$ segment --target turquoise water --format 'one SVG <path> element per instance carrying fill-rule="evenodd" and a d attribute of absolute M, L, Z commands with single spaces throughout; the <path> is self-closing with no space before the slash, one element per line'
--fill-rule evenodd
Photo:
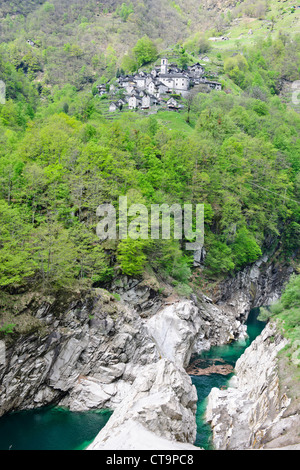
<path fill-rule="evenodd" d="M 225 375 L 214 373 L 209 375 L 195 376 L 191 376 L 193 384 L 196 386 L 198 397 L 198 402 L 196 418 L 197 426 L 197 435 L 195 443 L 196 446 L 209 450 L 213 449 L 211 439 L 212 435 L 210 426 L 205 421 L 204 417 L 207 401 L 207 397 L 213 387 L 221 388 L 227 385 L 229 380 L 233 374 Z M 259 307 L 251 310 L 246 324 L 247 328 L 248 337 L 246 341 L 238 342 L 233 342 L 229 344 L 212 348 L 208 351 L 202 353 L 193 359 L 202 359 L 201 368 L 205 368 L 212 364 L 216 359 L 220 359 L 220 364 L 224 362 L 234 367 L 237 360 L 251 343 L 261 332 L 265 328 L 265 323 L 257 320 L 259 312 Z"/>
<path fill-rule="evenodd" d="M 112 413 L 108 410 L 95 412 L 71 412 L 65 409 L 56 407 L 47 407 L 34 410 L 16 412 L 5 415 L 0 420 L 0 450 L 78 450 L 86 448 L 94 439 L 101 429 L 104 427 Z"/>
<path fill-rule="evenodd" d="M 94 412 L 71 412 L 65 409 L 56 407 L 47 407 L 33 410 L 10 413 L 0 419 L 0 450 L 77 450 L 86 448 L 94 439 L 99 432 L 105 425 L 112 414 L 110 410 Z M 226 385 L 232 374 L 225 376 L 216 373 L 205 376 L 192 376 L 192 380 L 197 389 L 198 397 L 198 406 L 196 418 L 197 422 L 197 434 L 196 445 L 205 449 L 212 449 L 211 440 L 211 431 L 210 426 L 206 424 L 203 417 L 206 405 L 206 398 L 213 387 L 221 387 Z M 258 309 L 253 309 L 250 313 L 247 323 L 247 328 L 249 339 L 244 343 L 235 342 L 224 346 L 211 348 L 211 350 L 203 353 L 197 357 L 203 360 L 210 366 L 211 361 L 219 358 L 234 367 L 236 361 L 256 336 L 260 334 L 266 323 L 257 321 Z"/>

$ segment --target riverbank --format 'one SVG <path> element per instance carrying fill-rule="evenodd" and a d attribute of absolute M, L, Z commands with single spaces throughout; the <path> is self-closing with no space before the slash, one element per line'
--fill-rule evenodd
<path fill-rule="evenodd" d="M 234 341 L 229 344 L 213 347 L 209 351 L 205 351 L 200 354 L 193 357 L 188 370 L 193 370 L 192 380 L 197 390 L 198 400 L 196 417 L 197 427 L 197 436 L 194 444 L 207 450 L 214 450 L 212 429 L 209 423 L 207 423 L 205 415 L 207 406 L 208 397 L 214 387 L 221 390 L 227 389 L 229 383 L 235 372 L 235 365 L 237 361 L 254 340 L 259 336 L 265 327 L 266 323 L 258 320 L 259 307 L 251 310 L 246 323 L 247 329 L 247 338 L 239 341 Z M 201 364 L 201 369 L 197 371 L 197 364 Z"/>
<path fill-rule="evenodd" d="M 213 445 L 216 450 L 284 449 L 294 448 L 300 450 L 299 423 L 300 425 L 299 402 L 292 399 L 286 385 L 280 378 L 278 363 L 278 354 L 289 342 L 281 335 L 275 322 L 267 324 L 261 335 L 256 338 L 250 346 L 238 360 L 235 367 L 236 375 L 232 377 L 227 388 L 222 390 L 214 387 L 208 397 L 208 402 L 205 416 L 213 431 Z"/>

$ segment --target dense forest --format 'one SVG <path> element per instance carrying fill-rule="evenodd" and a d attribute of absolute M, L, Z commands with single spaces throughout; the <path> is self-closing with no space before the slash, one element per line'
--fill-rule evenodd
<path fill-rule="evenodd" d="M 63 2 L 31 2 L 3 2 L 1 23 L 0 78 L 6 85 L 6 103 L 0 106 L 0 209 L 1 217 L 0 240 L 0 286 L 9 293 L 20 287 L 56 289 L 64 287 L 107 285 L 119 272 L 137 277 L 149 273 L 167 280 L 181 293 L 188 294 L 192 282 L 199 285 L 233 274 L 265 253 L 290 260 L 297 256 L 300 228 L 299 130 L 300 114 L 281 97 L 282 83 L 297 80 L 300 68 L 300 36 L 280 31 L 245 45 L 232 44 L 233 52 L 213 49 L 206 37 L 199 35 L 191 22 L 181 34 L 181 40 L 168 34 L 163 44 L 153 32 L 161 30 L 152 20 L 140 30 L 138 19 L 149 3 L 93 2 L 72 2 L 66 9 Z M 212 55 L 220 73 L 223 90 L 192 94 L 181 113 L 145 115 L 126 111 L 112 121 L 103 114 L 103 99 L 94 90 L 104 73 L 111 81 L 130 52 L 139 67 L 154 62 L 163 54 L 177 52 L 179 58 L 192 64 L 202 50 Z M 159 204 L 203 203 L 205 207 L 205 249 L 207 254 L 203 268 L 194 269 L 192 255 L 185 250 L 183 242 L 176 240 L 121 240 L 100 242 L 96 234 L 96 207 L 109 201 L 117 206 L 119 195 L 127 195 L 128 203 Z M 188 14 L 180 12 L 180 3 L 169 2 L 162 15 L 156 15 L 156 21 L 188 22 Z M 109 27 L 104 33 L 128 48 L 121 56 L 110 42 L 104 45 L 94 31 L 104 29 L 93 17 L 97 13 L 102 22 L 109 16 Z M 139 40 L 147 34 L 152 46 L 152 57 L 138 61 Z M 222 32 L 232 19 L 227 15 L 221 27 L 217 21 L 207 34 Z M 194 10 L 195 2 L 184 2 L 191 14 Z M 109 33 L 111 24 L 118 30 L 115 37 Z M 27 44 L 27 39 L 35 40 L 35 48 Z M 257 16 L 267 13 L 263 4 Z M 198 22 L 205 14 L 198 8 Z M 153 15 L 155 3 L 150 1 Z"/>

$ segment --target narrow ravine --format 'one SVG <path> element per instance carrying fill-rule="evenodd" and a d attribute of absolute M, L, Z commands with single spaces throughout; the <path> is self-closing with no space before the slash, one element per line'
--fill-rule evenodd
<path fill-rule="evenodd" d="M 197 390 L 198 398 L 198 402 L 196 418 L 197 426 L 197 437 L 195 445 L 206 450 L 213 450 L 212 439 L 212 434 L 210 426 L 205 420 L 205 413 L 207 401 L 207 397 L 213 387 L 221 388 L 227 386 L 230 379 L 233 376 L 235 363 L 245 350 L 260 333 L 265 328 L 265 323 L 258 320 L 259 308 L 251 309 L 246 325 L 248 337 L 245 341 L 236 341 L 229 344 L 214 347 L 207 351 L 203 352 L 199 355 L 193 357 L 189 369 L 192 380 Z"/>
<path fill-rule="evenodd" d="M 96 412 L 91 411 L 85 412 L 72 412 L 65 408 L 49 407 L 44 407 L 33 410 L 21 411 L 7 414 L 0 419 L 0 450 L 73 450 L 86 448 L 94 439 L 99 432 L 106 424 L 112 412 L 103 410 Z M 229 380 L 232 376 L 235 363 L 245 350 L 264 328 L 265 324 L 257 320 L 259 309 L 253 309 L 248 316 L 247 327 L 248 339 L 242 342 L 233 342 L 227 345 L 212 348 L 198 356 L 194 356 L 189 367 L 194 373 L 188 371 L 197 390 L 198 396 L 198 405 L 196 418 L 197 422 L 197 437 L 195 445 L 207 450 L 212 449 L 210 426 L 205 422 L 204 415 L 207 397 L 213 387 L 226 387 Z"/>

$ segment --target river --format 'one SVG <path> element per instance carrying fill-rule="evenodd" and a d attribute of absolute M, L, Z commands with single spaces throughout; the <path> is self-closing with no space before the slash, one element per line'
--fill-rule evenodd
<path fill-rule="evenodd" d="M 10 413 L 0 419 L 0 450 L 80 450 L 86 448 L 94 439 L 99 432 L 105 425 L 113 412 L 108 410 L 81 412 L 71 412 L 67 409 L 56 407 L 44 407 L 39 409 L 22 411 Z"/>
<path fill-rule="evenodd" d="M 9 413 L 0 419 L 0 450 L 80 450 L 86 448 L 94 439 L 99 432 L 105 425 L 112 414 L 109 410 L 82 412 L 70 412 L 69 410 L 57 407 L 45 407 L 38 409 Z M 201 363 L 201 370 L 212 366 L 214 371 L 220 369 L 222 373 L 211 373 L 199 376 L 191 375 L 193 382 L 197 389 L 198 397 L 198 405 L 196 417 L 197 423 L 197 437 L 195 445 L 208 450 L 212 449 L 210 427 L 205 421 L 204 416 L 207 397 L 213 387 L 222 387 L 226 386 L 233 373 L 233 369 L 236 361 L 253 340 L 260 334 L 265 324 L 257 320 L 258 309 L 254 309 L 250 312 L 247 324 L 247 330 L 249 337 L 244 343 L 236 341 L 224 346 L 214 347 L 198 356 L 193 357 L 193 364 Z"/>
<path fill-rule="evenodd" d="M 253 308 L 250 313 L 246 324 L 248 337 L 245 341 L 235 341 L 227 345 L 212 347 L 210 350 L 193 357 L 192 363 L 198 365 L 203 370 L 199 373 L 206 373 L 205 368 L 208 372 L 211 370 L 216 370 L 220 369 L 221 373 L 214 372 L 199 376 L 191 374 L 192 382 L 196 386 L 198 397 L 198 402 L 196 418 L 197 426 L 197 436 L 195 445 L 206 450 L 213 450 L 212 439 L 212 432 L 209 424 L 207 424 L 204 417 L 207 403 L 207 397 L 213 387 L 221 388 L 227 386 L 230 379 L 234 373 L 234 367 L 237 360 L 251 343 L 261 332 L 265 328 L 265 323 L 258 320 L 259 308 Z"/>

